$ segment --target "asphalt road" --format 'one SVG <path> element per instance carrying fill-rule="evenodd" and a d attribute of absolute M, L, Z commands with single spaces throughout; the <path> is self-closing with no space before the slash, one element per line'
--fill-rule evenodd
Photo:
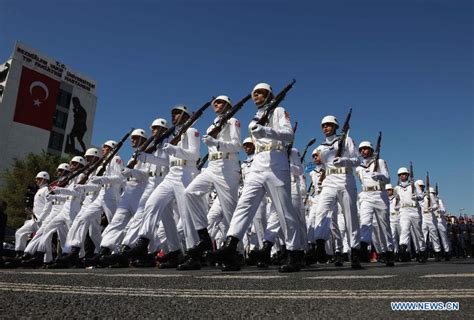
<path fill-rule="evenodd" d="M 217 269 L 206 268 L 199 271 L 183 272 L 175 270 L 143 269 L 88 269 L 47 270 L 37 269 L 0 270 L 0 317 L 9 319 L 26 318 L 140 318 L 221 319 L 285 319 L 289 318 L 308 319 L 331 318 L 341 319 L 434 318 L 448 319 L 473 318 L 474 310 L 474 259 L 435 263 L 431 261 L 424 265 L 413 263 L 399 263 L 395 268 L 388 268 L 378 263 L 364 264 L 364 270 L 352 270 L 348 265 L 337 269 L 331 265 L 312 267 L 296 274 L 281 274 L 274 268 L 262 271 L 254 267 L 245 268 L 241 271 L 224 273 Z M 399 301 L 434 302 L 459 302 L 459 311 L 392 311 L 390 303 Z"/>

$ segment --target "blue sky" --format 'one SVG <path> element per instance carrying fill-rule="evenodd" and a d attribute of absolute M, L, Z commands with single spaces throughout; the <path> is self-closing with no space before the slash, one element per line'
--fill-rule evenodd
<path fill-rule="evenodd" d="M 0 13 L 0 60 L 7 60 L 17 39 L 98 81 L 98 101 L 93 138 L 94 145 L 111 138 L 118 140 L 129 127 L 147 127 L 155 117 L 169 118 L 169 107 L 183 102 L 195 110 L 213 95 L 227 94 L 236 102 L 249 92 L 257 82 L 269 82 L 277 92 L 294 77 L 298 81 L 283 104 L 299 127 L 295 145 L 301 149 L 313 136 L 320 142 L 324 139 L 318 126 L 323 115 L 335 114 L 342 123 L 349 106 L 353 108 L 351 136 L 358 142 L 368 139 L 375 143 L 378 131 L 383 131 L 382 158 L 387 159 L 394 183 L 397 169 L 413 161 L 417 178 L 424 178 L 426 171 L 430 171 L 432 183 L 437 182 L 449 211 L 458 213 L 460 208 L 465 208 L 465 213 L 474 214 L 473 53 L 473 2 L 463 0 L 290 1 L 194 1 L 168 3 L 164 1 L 21 1 L 2 1 Z M 237 116 L 245 126 L 256 111 L 253 104 L 249 102 Z M 203 132 L 213 119 L 213 112 L 208 110 L 195 126 Z M 122 156 L 128 156 L 131 152 L 123 150 Z"/>

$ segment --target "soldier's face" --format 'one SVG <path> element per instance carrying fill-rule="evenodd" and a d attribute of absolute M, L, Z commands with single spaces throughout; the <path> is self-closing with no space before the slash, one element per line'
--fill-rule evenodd
<path fill-rule="evenodd" d="M 175 125 L 180 125 L 184 123 L 189 117 L 189 116 L 181 111 L 173 111 L 172 114 L 172 124 Z"/>
<path fill-rule="evenodd" d="M 243 148 L 246 154 L 249 155 L 254 153 L 255 149 L 255 147 L 253 143 L 247 143 L 243 145 Z"/>
<path fill-rule="evenodd" d="M 43 183 L 43 179 L 41 178 L 35 178 L 35 183 L 37 186 L 41 186 Z"/>
<path fill-rule="evenodd" d="M 264 104 L 269 93 L 267 90 L 263 89 L 258 89 L 252 92 L 252 99 L 254 102 L 256 106 L 260 107 Z"/>
<path fill-rule="evenodd" d="M 85 157 L 87 162 L 87 163 L 91 164 L 95 162 L 98 158 L 94 156 L 87 156 Z"/>
<path fill-rule="evenodd" d="M 359 149 L 359 151 L 362 157 L 365 158 L 370 157 L 372 154 L 372 149 L 368 147 L 363 147 Z"/>
<path fill-rule="evenodd" d="M 216 100 L 215 102 L 214 100 L 213 107 L 216 114 L 220 114 L 224 112 L 227 107 L 227 102 L 226 102 L 222 100 Z"/>
<path fill-rule="evenodd" d="M 316 165 L 320 165 L 321 163 L 320 155 L 317 153 L 316 152 L 313 156 L 313 161 L 314 161 Z"/>
<path fill-rule="evenodd" d="M 131 136 L 131 144 L 133 148 L 135 148 L 139 146 L 140 136 Z"/>
<path fill-rule="evenodd" d="M 322 125 L 322 131 L 325 136 L 330 136 L 334 134 L 335 132 L 335 125 L 332 123 L 325 123 L 323 124 Z"/>
<path fill-rule="evenodd" d="M 404 173 L 399 175 L 400 179 L 402 182 L 406 182 L 408 179 L 408 174 Z"/>
<path fill-rule="evenodd" d="M 103 149 L 101 150 L 103 155 L 106 155 L 111 149 L 109 146 L 105 145 L 101 148 Z"/>
<path fill-rule="evenodd" d="M 388 196 L 392 196 L 393 194 L 393 189 L 387 189 L 387 192 Z"/>

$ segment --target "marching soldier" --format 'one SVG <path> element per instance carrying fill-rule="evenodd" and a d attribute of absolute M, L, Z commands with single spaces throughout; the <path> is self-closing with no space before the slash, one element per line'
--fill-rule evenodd
<path fill-rule="evenodd" d="M 348 237 L 348 242 L 351 249 L 352 268 L 357 269 L 361 269 L 360 260 L 360 239 L 359 220 L 357 212 L 357 190 L 352 168 L 358 166 L 360 162 L 358 158 L 353 140 L 348 136 L 345 141 L 344 151 L 341 157 L 336 157 L 337 150 L 339 149 L 339 141 L 341 137 L 336 135 L 336 131 L 339 126 L 337 119 L 330 115 L 323 118 L 321 124 L 322 130 L 326 137 L 325 142 L 319 146 L 321 152 L 320 157 L 325 169 L 326 176 L 322 184 L 322 190 L 318 200 L 315 227 L 316 246 L 318 261 L 322 263 L 326 262 L 325 241 L 330 238 L 331 223 L 335 212 L 334 208 L 337 202 L 340 204 L 344 215 Z"/>
<path fill-rule="evenodd" d="M 390 216 L 389 209 L 390 205 L 388 197 L 385 191 L 385 185 L 390 182 L 390 178 L 385 160 L 374 158 L 374 149 L 369 141 L 364 141 L 359 144 L 359 151 L 363 159 L 362 163 L 356 169 L 357 173 L 362 184 L 362 191 L 359 195 L 360 206 L 359 215 L 360 213 L 361 247 L 361 256 L 370 261 L 369 253 L 367 249 L 372 242 L 372 238 L 373 228 L 372 224 L 375 218 L 377 220 L 378 232 L 381 241 L 380 243 L 382 252 L 385 256 L 387 266 L 394 266 L 393 242 L 392 233 L 390 227 Z"/>
<path fill-rule="evenodd" d="M 400 208 L 399 203 L 399 198 L 394 195 L 394 190 L 392 184 L 386 184 L 385 189 L 389 198 L 390 206 L 389 213 L 390 211 L 390 230 L 391 230 L 394 247 L 394 251 L 397 255 L 399 251 L 400 227 L 400 216 L 399 212 Z"/>
<path fill-rule="evenodd" d="M 258 109 L 254 119 L 250 122 L 249 127 L 256 149 L 252 165 L 247 176 L 237 207 L 232 218 L 225 245 L 210 256 L 218 260 L 224 262 L 228 265 L 233 265 L 235 270 L 239 270 L 236 253 L 238 243 L 242 240 L 260 205 L 266 193 L 268 193 L 276 209 L 286 237 L 286 247 L 289 252 L 289 259 L 287 264 L 280 267 L 280 272 L 294 272 L 300 270 L 303 257 L 303 245 L 301 241 L 300 228 L 298 214 L 291 203 L 290 173 L 286 145 L 293 141 L 293 131 L 288 113 L 282 107 L 278 107 L 273 110 L 268 126 L 256 125 L 257 121 L 261 118 L 273 97 L 273 92 L 269 84 L 261 83 L 256 85 L 252 92 L 252 98 Z"/>

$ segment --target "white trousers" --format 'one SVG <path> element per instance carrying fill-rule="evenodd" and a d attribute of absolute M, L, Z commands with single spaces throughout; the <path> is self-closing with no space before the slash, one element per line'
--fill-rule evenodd
<path fill-rule="evenodd" d="M 385 193 L 378 191 L 376 192 L 361 192 L 359 201 L 360 205 L 359 213 L 360 215 L 360 221 L 361 241 L 362 241 L 370 245 L 372 243 L 373 223 L 374 219 L 376 219 L 379 237 L 380 239 L 380 247 L 382 252 L 393 251 L 393 240 L 390 227 L 389 200 Z"/>
<path fill-rule="evenodd" d="M 438 221 L 438 226 L 439 236 L 441 240 L 443 247 L 444 251 L 446 252 L 450 252 L 451 247 L 448 236 L 447 232 L 447 228 L 445 220 L 441 218 L 439 218 Z"/>
<path fill-rule="evenodd" d="M 22 227 L 17 230 L 15 234 L 15 251 L 24 251 L 27 245 L 27 241 L 30 235 L 38 230 L 38 224 L 32 219 L 28 220 L 26 220 Z"/>
<path fill-rule="evenodd" d="M 413 232 L 413 241 L 415 245 L 415 250 L 420 251 L 424 251 L 426 248 L 426 244 L 423 237 L 421 226 L 422 226 L 421 215 L 418 208 L 408 207 L 401 207 L 400 210 L 400 245 L 404 245 L 409 246 L 410 240 L 410 233 Z"/>
<path fill-rule="evenodd" d="M 290 171 L 262 171 L 260 172 L 251 172 L 247 175 L 244 187 L 243 186 L 242 193 L 231 221 L 228 236 L 233 236 L 242 241 L 243 237 L 254 218 L 262 200 L 267 192 L 274 205 L 285 234 L 286 248 L 289 250 L 302 250 L 304 245 L 301 241 L 302 237 L 301 232 L 299 214 L 292 205 L 290 185 Z"/>
<path fill-rule="evenodd" d="M 399 250 L 400 235 L 401 233 L 400 223 L 399 219 L 397 220 L 391 220 L 390 225 L 391 230 L 392 234 L 392 237 L 394 245 L 394 252 L 398 252 Z M 397 215 L 399 214 L 397 213 L 396 213 Z"/>
<path fill-rule="evenodd" d="M 430 211 L 429 213 L 423 213 L 422 220 L 422 225 L 423 235 L 425 242 L 429 234 L 429 240 L 431 243 L 435 252 L 439 252 L 441 251 L 441 247 L 440 240 L 438 234 L 438 227 L 437 229 L 438 222 L 436 217 L 434 213 Z"/>
<path fill-rule="evenodd" d="M 350 180 L 345 188 L 335 188 L 327 186 L 323 187 L 318 200 L 315 227 L 315 239 L 329 240 L 330 235 L 331 221 L 335 212 L 333 209 L 337 202 L 340 204 L 344 217 L 347 233 L 348 243 L 351 248 L 360 248 L 360 241 L 359 218 L 357 212 L 357 191 L 354 179 Z"/>

